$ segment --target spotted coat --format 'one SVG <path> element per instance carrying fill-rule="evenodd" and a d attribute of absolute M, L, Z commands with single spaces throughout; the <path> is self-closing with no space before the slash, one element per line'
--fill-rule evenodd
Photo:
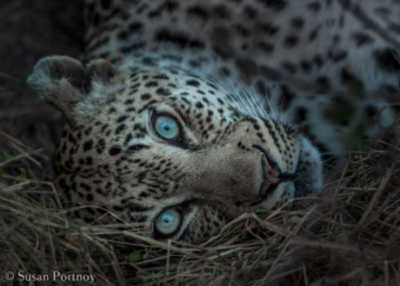
<path fill-rule="evenodd" d="M 397 82 L 400 65 L 395 57 L 400 42 L 400 2 L 395 0 L 365 1 L 335 0 L 208 0 L 152 0 L 87 0 L 85 13 L 86 27 L 84 57 L 80 60 L 59 56 L 46 57 L 38 62 L 28 82 L 47 100 L 63 112 L 67 122 L 58 148 L 57 161 L 59 173 L 57 184 L 64 194 L 66 203 L 86 205 L 78 214 L 84 218 L 109 221 L 110 218 L 137 225 L 137 230 L 160 239 L 172 238 L 200 242 L 215 234 L 227 220 L 258 207 L 272 208 L 296 197 L 307 195 L 321 188 L 323 181 L 323 160 L 329 156 L 340 158 L 346 150 L 346 136 L 359 127 L 368 136 L 376 136 L 383 126 L 391 125 L 396 111 L 389 106 L 398 96 Z M 172 139 L 163 137 L 158 130 L 158 121 L 166 119 L 177 135 Z M 158 230 L 158 224 L 168 224 L 176 218 L 179 222 L 172 232 Z"/>

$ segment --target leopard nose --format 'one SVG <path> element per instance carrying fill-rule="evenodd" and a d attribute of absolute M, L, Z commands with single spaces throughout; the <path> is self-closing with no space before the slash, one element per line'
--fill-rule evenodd
<path fill-rule="evenodd" d="M 268 159 L 267 155 L 263 152 L 261 155 L 261 161 L 262 181 L 260 186 L 259 195 L 261 198 L 265 198 L 272 194 L 279 184 L 281 175 L 281 173 L 275 164 L 269 159 Z"/>

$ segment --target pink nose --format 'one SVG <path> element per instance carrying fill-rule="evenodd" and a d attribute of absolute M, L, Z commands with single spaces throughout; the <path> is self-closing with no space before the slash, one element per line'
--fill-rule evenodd
<path fill-rule="evenodd" d="M 269 193 L 273 192 L 273 191 L 278 184 L 279 182 L 280 172 L 272 167 L 266 155 L 262 153 L 262 160 L 261 160 L 263 176 L 263 181 L 261 185 L 259 195 L 264 198 L 269 195 Z"/>

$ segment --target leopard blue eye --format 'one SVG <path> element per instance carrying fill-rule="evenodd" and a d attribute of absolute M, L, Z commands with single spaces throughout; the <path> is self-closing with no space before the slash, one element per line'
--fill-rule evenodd
<path fill-rule="evenodd" d="M 159 233 L 164 236 L 172 235 L 173 234 L 177 231 L 181 224 L 181 214 L 177 211 L 173 209 L 168 209 L 160 214 L 156 219 L 154 224 L 155 230 Z"/>
<path fill-rule="evenodd" d="M 173 118 L 169 116 L 161 115 L 156 118 L 155 123 L 155 130 L 159 136 L 163 138 L 168 140 L 172 140 L 178 137 L 180 132 L 179 126 L 177 121 Z"/>

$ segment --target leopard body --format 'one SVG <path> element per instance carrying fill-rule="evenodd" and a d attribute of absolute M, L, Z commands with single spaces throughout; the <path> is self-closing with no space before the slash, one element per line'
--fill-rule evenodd
<path fill-rule="evenodd" d="M 85 20 L 87 24 L 84 55 L 81 60 L 58 56 L 47 57 L 38 62 L 28 82 L 48 101 L 64 112 L 67 123 L 58 147 L 57 161 L 59 173 L 57 183 L 70 203 L 88 205 L 80 214 L 89 219 L 112 217 L 128 223 L 135 222 L 144 234 L 163 239 L 169 238 L 200 242 L 215 234 L 231 218 L 260 206 L 272 208 L 296 197 L 307 195 L 323 187 L 324 160 L 329 157 L 340 158 L 348 149 L 346 137 L 361 128 L 363 135 L 373 138 L 394 121 L 396 110 L 390 106 L 398 99 L 398 84 L 400 65 L 395 56 L 400 44 L 400 1 L 297 0 L 156 0 L 152 1 L 130 0 L 86 0 Z"/>

